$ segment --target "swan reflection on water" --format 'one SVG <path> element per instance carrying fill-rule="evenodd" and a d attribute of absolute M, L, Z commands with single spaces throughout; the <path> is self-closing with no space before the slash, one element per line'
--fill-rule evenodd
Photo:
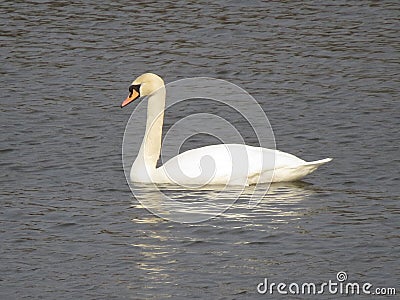
<path fill-rule="evenodd" d="M 132 183 L 130 186 L 135 197 L 140 202 L 139 206 L 135 200 L 134 206 L 139 208 L 143 207 L 159 217 L 169 220 L 185 223 L 198 223 L 219 216 L 223 218 L 237 218 L 253 216 L 256 214 L 261 214 L 266 217 L 271 217 L 276 218 L 280 216 L 293 214 L 288 208 L 296 204 L 315 193 L 315 191 L 311 188 L 312 184 L 301 182 L 293 182 L 289 183 L 274 183 L 269 186 L 260 184 L 256 186 L 238 187 L 215 186 L 209 186 L 189 188 L 183 188 L 180 186 L 168 184 L 146 184 Z"/>

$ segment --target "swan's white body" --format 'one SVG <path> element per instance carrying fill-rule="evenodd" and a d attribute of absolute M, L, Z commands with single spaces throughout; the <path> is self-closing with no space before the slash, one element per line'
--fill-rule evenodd
<path fill-rule="evenodd" d="M 122 106 L 124 106 L 138 97 L 148 95 L 147 121 L 145 135 L 138 155 L 131 168 L 130 176 L 131 182 L 154 183 L 170 183 L 184 185 L 224 184 L 233 185 L 248 185 L 267 182 L 275 182 L 296 181 L 301 179 L 315 170 L 324 163 L 329 162 L 331 158 L 311 162 L 307 162 L 293 155 L 276 150 L 237 144 L 223 144 L 207 146 L 183 152 L 169 160 L 163 165 L 155 168 L 160 155 L 162 130 L 165 104 L 165 88 L 162 79 L 155 74 L 147 73 L 137 78 L 132 85 L 141 87 L 136 98 L 127 98 Z"/>

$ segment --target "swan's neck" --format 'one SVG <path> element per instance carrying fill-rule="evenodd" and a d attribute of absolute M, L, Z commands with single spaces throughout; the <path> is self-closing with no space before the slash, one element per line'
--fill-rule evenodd
<path fill-rule="evenodd" d="M 165 100 L 165 87 L 162 87 L 154 93 L 148 97 L 147 118 L 145 135 L 137 158 L 134 163 L 139 169 L 144 167 L 147 169 L 147 173 L 151 176 L 151 172 L 155 170 L 157 162 L 159 158 L 161 149 L 162 129 L 164 116 Z"/>

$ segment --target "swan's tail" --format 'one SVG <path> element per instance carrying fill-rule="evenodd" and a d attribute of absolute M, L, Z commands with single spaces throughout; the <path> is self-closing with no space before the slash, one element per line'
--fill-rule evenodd
<path fill-rule="evenodd" d="M 309 174 L 310 174 L 316 170 L 322 165 L 332 160 L 332 158 L 325 158 L 325 159 L 314 161 L 309 162 L 305 162 L 305 164 L 301 166 L 299 166 L 296 173 L 298 173 L 299 177 L 299 178 L 296 179 L 299 180 Z"/>
<path fill-rule="evenodd" d="M 313 172 L 317 169 L 322 165 L 326 163 L 331 161 L 333 159 L 331 158 L 326 158 L 324 159 L 315 161 L 307 162 L 305 163 L 303 167 L 306 171 L 307 172 L 306 176 L 307 175 Z"/>
<path fill-rule="evenodd" d="M 324 158 L 326 159 L 316 160 L 318 161 L 306 162 L 305 165 L 308 166 L 315 166 L 317 168 L 322 165 L 326 163 L 331 161 L 333 159 L 331 158 Z"/>
<path fill-rule="evenodd" d="M 328 158 L 324 159 L 310 162 L 303 162 L 299 164 L 292 166 L 288 166 L 281 168 L 275 169 L 272 182 L 296 181 L 301 179 L 311 173 L 315 171 L 319 167 L 324 164 L 332 160 L 332 158 Z"/>

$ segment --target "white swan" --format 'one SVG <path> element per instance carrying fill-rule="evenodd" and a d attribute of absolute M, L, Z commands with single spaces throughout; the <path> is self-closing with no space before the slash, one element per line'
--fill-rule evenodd
<path fill-rule="evenodd" d="M 186 151 L 174 157 L 158 168 L 156 166 L 160 155 L 166 91 L 163 80 L 157 75 L 150 73 L 145 73 L 134 80 L 129 88 L 130 93 L 120 106 L 124 107 L 139 97 L 148 96 L 147 120 L 145 134 L 138 155 L 131 168 L 130 175 L 131 182 L 154 183 L 170 183 L 184 185 L 224 184 L 233 185 L 248 185 L 266 182 L 274 182 L 297 181 L 314 171 L 323 164 L 329 162 L 331 158 L 311 162 L 307 162 L 293 155 L 276 150 L 249 146 L 241 144 L 222 144 L 207 146 Z"/>

